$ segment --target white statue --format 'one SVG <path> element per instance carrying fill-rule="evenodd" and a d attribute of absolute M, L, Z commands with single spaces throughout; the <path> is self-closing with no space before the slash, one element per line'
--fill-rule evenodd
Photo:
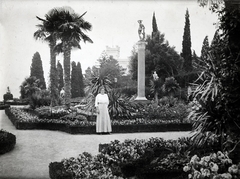
<path fill-rule="evenodd" d="M 139 25 L 138 32 L 140 40 L 142 40 L 142 42 L 145 38 L 145 28 L 143 24 L 142 25 L 142 20 L 138 20 Z"/>

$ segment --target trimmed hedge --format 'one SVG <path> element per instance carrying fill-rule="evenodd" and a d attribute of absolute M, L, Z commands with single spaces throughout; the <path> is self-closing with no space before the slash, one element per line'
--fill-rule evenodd
<path fill-rule="evenodd" d="M 71 174 L 67 172 L 66 171 L 64 168 L 64 166 L 62 162 L 53 162 L 49 164 L 49 175 L 51 179 L 71 179 L 73 178 Z"/>
<path fill-rule="evenodd" d="M 16 143 L 16 136 L 13 134 L 6 131 L 0 130 L 0 154 L 3 154 L 8 152 L 12 150 L 13 150 L 14 147 Z"/>
<path fill-rule="evenodd" d="M 0 110 L 3 110 L 10 107 L 10 105 L 8 104 L 0 104 Z"/>

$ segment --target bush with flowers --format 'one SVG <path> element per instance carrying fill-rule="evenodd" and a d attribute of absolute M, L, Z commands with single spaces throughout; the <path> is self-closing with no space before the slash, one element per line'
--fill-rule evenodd
<path fill-rule="evenodd" d="M 211 153 L 210 155 L 204 156 L 200 158 L 196 155 L 193 156 L 188 164 L 184 166 L 183 170 L 188 173 L 188 178 L 191 179 L 239 179 L 240 177 L 240 163 L 238 164 L 233 164 L 231 158 L 230 160 L 229 155 L 227 152 L 223 153 L 220 151 L 216 152 L 218 153 Z"/>
<path fill-rule="evenodd" d="M 123 142 L 115 140 L 107 144 L 99 144 L 99 155 L 93 156 L 85 152 L 81 154 L 76 158 L 63 159 L 60 163 L 62 163 L 64 167 L 64 172 L 59 173 L 70 173 L 75 178 L 121 178 L 136 177 L 140 179 L 155 178 L 160 176 L 169 179 L 185 177 L 185 174 L 182 169 L 190 160 L 190 156 L 192 156 L 191 148 L 193 141 L 189 138 L 180 138 L 177 140 L 165 140 L 161 138 L 151 138 L 146 140 L 138 139 L 133 140 L 127 139 Z M 210 145 L 206 147 L 211 150 L 212 146 Z M 53 171 L 49 172 L 53 174 Z"/>

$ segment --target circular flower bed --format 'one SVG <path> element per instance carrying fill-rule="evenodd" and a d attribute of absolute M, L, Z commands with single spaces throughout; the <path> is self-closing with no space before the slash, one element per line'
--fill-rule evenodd
<path fill-rule="evenodd" d="M 11 133 L 8 132 L 3 130 L 0 130 L 0 154 L 3 154 L 8 152 L 12 150 L 14 147 L 16 143 L 16 136 Z"/>

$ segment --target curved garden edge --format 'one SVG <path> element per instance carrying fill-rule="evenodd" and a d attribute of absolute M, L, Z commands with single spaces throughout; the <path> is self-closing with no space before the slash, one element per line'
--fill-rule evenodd
<path fill-rule="evenodd" d="M 24 122 L 18 122 L 16 117 L 11 113 L 9 109 L 5 109 L 5 112 L 8 117 L 17 129 L 24 130 L 37 129 L 56 130 L 69 133 L 72 134 L 92 134 L 96 133 L 96 127 L 94 126 L 72 126 L 67 124 L 59 123 L 46 123 L 44 122 L 40 123 L 36 123 L 30 122 L 32 123 Z M 188 123 L 178 123 L 174 124 L 158 124 L 150 125 L 152 124 L 145 125 L 141 124 L 135 125 L 113 125 L 112 128 L 113 133 L 124 133 L 145 132 L 157 132 L 178 131 L 191 131 L 192 129 L 192 124 Z"/>

